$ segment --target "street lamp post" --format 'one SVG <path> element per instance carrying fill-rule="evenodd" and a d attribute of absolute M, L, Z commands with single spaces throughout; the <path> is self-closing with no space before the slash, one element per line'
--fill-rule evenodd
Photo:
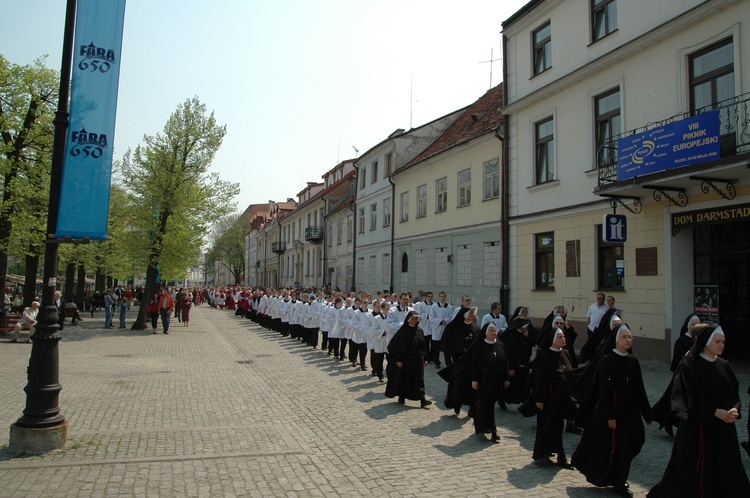
<path fill-rule="evenodd" d="M 26 406 L 21 417 L 10 428 L 9 446 L 12 451 L 26 453 L 42 453 L 65 447 L 67 436 L 67 422 L 59 408 L 59 394 L 62 388 L 59 382 L 59 355 L 58 344 L 60 340 L 57 309 L 54 304 L 54 295 L 56 287 L 58 244 L 54 237 L 56 230 L 59 199 L 68 122 L 68 106 L 73 47 L 76 0 L 67 0 L 61 68 L 58 105 L 54 121 L 54 133 L 47 227 L 48 240 L 45 249 L 42 301 L 44 306 L 40 309 L 35 332 L 31 335 L 32 347 L 27 374 L 28 383 L 24 389 L 26 393 Z"/>

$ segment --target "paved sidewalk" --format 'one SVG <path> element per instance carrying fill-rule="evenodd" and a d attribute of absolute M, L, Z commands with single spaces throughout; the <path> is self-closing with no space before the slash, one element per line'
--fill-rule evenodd
<path fill-rule="evenodd" d="M 579 472 L 537 467 L 531 463 L 535 420 L 523 418 L 517 411 L 497 412 L 501 441 L 497 446 L 478 439 L 464 410 L 458 418 L 441 406 L 446 386 L 431 365 L 426 368 L 427 397 L 436 402 L 429 410 L 419 409 L 416 401 L 402 406 L 384 397 L 384 385 L 369 375 L 331 357 L 225 312 L 203 306 L 192 309 L 189 329 L 173 319 L 169 336 L 125 329 L 102 330 L 103 312 L 92 320 L 87 313 L 79 326 L 66 326 L 60 346 L 61 409 L 69 423 L 68 448 L 39 456 L 14 456 L 7 448 L 10 425 L 22 415 L 30 344 L 7 344 L 8 336 L 0 339 L 0 420 L 0 497 L 196 496 L 446 496 L 603 497 L 615 495 L 590 486 Z M 630 470 L 631 489 L 640 497 L 660 478 L 669 456 L 672 440 L 657 428 L 647 428 L 647 442 Z M 669 381 L 668 365 L 642 361 L 650 399 L 655 402 Z M 579 437 L 565 433 L 565 447 L 571 455 Z M 743 404 L 747 402 L 748 373 L 740 374 Z M 744 420 L 738 425 L 741 440 L 748 439 Z M 750 459 L 743 455 L 746 470 L 750 471 Z"/>

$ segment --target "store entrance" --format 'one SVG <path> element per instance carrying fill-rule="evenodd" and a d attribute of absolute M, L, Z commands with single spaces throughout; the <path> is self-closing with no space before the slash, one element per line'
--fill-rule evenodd
<path fill-rule="evenodd" d="M 750 359 L 750 221 L 698 225 L 694 227 L 694 285 L 718 286 L 719 322 L 725 333 L 727 341 L 724 354 L 724 358 Z"/>

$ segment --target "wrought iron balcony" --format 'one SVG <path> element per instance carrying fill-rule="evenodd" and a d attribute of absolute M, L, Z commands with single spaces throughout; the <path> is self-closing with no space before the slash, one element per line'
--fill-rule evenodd
<path fill-rule="evenodd" d="M 276 253 L 277 254 L 283 254 L 286 250 L 286 243 L 284 242 L 272 242 L 272 247 L 271 245 L 272 252 Z"/>
<path fill-rule="evenodd" d="M 305 228 L 305 240 L 309 242 L 316 243 L 320 243 L 324 239 L 325 235 L 325 231 L 324 227 L 311 227 L 313 226 Z"/>
<path fill-rule="evenodd" d="M 645 126 L 624 132 L 601 144 L 597 151 L 598 184 L 600 189 L 618 181 L 618 143 L 620 139 L 631 136 L 693 116 L 716 109 L 720 110 L 721 135 L 720 140 L 720 157 L 723 158 L 750 151 L 750 93 L 745 93 L 709 106 L 704 107 L 692 112 L 685 112 L 654 123 L 650 123 Z"/>

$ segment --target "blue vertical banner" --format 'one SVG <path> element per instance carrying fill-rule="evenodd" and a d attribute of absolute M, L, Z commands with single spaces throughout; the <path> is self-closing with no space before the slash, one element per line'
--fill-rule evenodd
<path fill-rule="evenodd" d="M 125 0 L 78 0 L 77 6 L 70 112 L 70 120 L 66 143 L 56 232 L 54 237 L 77 239 L 107 239 L 109 206 L 115 124 L 125 6 Z"/>

